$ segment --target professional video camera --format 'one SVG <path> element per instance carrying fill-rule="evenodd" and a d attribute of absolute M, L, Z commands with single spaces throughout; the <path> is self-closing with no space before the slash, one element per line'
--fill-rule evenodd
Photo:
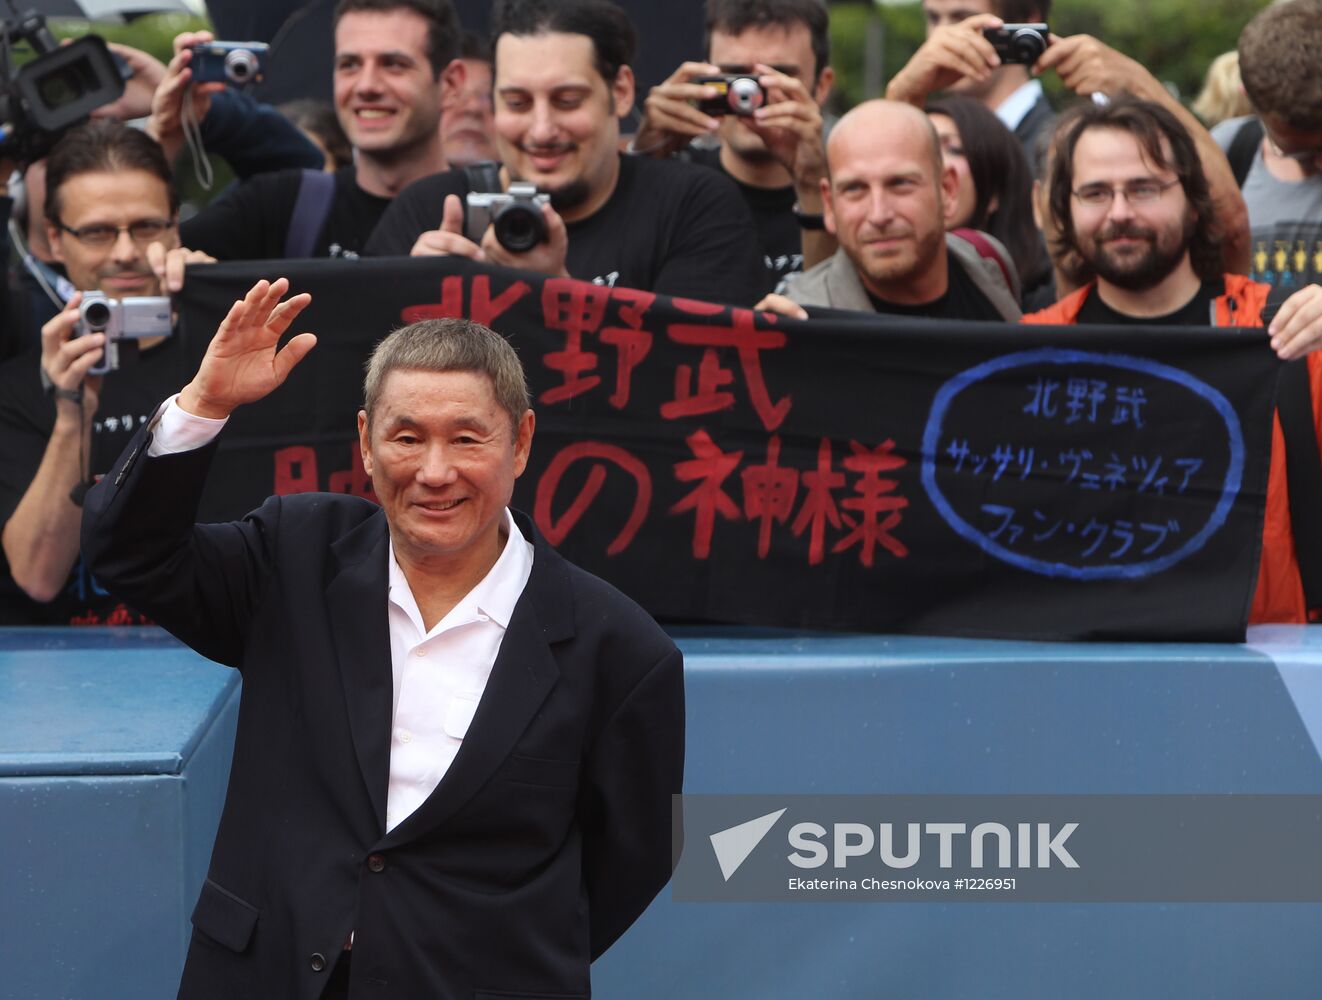
<path fill-rule="evenodd" d="M 61 47 L 48 29 L 44 17 L 31 10 L 19 16 L 11 1 L 7 4 L 13 16 L 0 22 L 0 156 L 26 164 L 44 156 L 66 130 L 84 120 L 93 110 L 121 97 L 125 84 L 103 39 L 91 34 Z M 14 67 L 12 48 L 18 42 L 27 42 L 37 55 L 21 67 Z"/>

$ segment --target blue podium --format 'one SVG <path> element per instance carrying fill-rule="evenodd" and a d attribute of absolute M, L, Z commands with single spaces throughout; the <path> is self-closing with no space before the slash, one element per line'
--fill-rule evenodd
<path fill-rule="evenodd" d="M 32 630 L 0 630 L 0 859 L 0 954 L 4 955 L 0 997 L 15 1000 L 148 1000 L 174 997 L 190 932 L 189 917 L 205 874 L 224 796 L 237 714 L 238 674 L 214 665 L 156 629 Z"/>
<path fill-rule="evenodd" d="M 688 729 L 686 790 L 691 793 L 1128 794 L 1322 793 L 1322 627 L 1252 629 L 1247 645 L 1087 645 L 718 630 L 676 632 L 686 656 Z M 5 965 L 0 997 L 28 1000 L 153 1000 L 174 995 L 191 913 L 223 798 L 237 699 L 238 678 L 152 630 L 100 631 L 0 631 L 0 917 Z M 674 902 L 667 889 L 629 933 L 593 968 L 598 1000 L 924 997 L 929 998 L 1310 998 L 1322 996 L 1322 904 L 1151 904 L 885 903 L 703 904 Z"/>

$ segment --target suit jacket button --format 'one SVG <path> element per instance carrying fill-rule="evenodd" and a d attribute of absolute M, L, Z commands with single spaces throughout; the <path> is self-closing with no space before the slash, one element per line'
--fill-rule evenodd
<path fill-rule="evenodd" d="M 382 872 L 386 866 L 384 857 L 379 854 L 373 854 L 368 856 L 367 861 L 368 870 L 374 873 Z"/>
<path fill-rule="evenodd" d="M 321 953 L 313 953 L 310 957 L 310 967 L 315 972 L 320 972 L 324 970 L 327 964 L 326 959 Z"/>

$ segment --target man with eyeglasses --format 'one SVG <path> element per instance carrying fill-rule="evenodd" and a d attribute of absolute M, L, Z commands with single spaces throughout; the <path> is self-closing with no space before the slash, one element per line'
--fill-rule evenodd
<path fill-rule="evenodd" d="M 725 173 L 736 182 L 754 218 L 771 291 L 786 276 L 829 257 L 837 247 L 834 237 L 824 229 L 820 182 L 825 173 L 822 107 L 831 93 L 835 73 L 829 62 L 829 17 L 822 0 L 707 0 L 705 12 L 706 62 L 684 62 L 665 82 L 651 89 L 645 103 L 643 121 L 629 148 L 637 154 L 659 157 L 680 153 L 691 161 Z M 757 75 L 768 101 L 750 116 L 731 114 L 711 116 L 698 109 L 697 102 L 715 95 L 714 88 L 693 82 L 696 77 L 734 73 Z"/>
<path fill-rule="evenodd" d="M 66 624 L 137 623 L 136 614 L 108 598 L 77 564 L 81 494 L 109 464 L 179 378 L 182 352 L 171 337 L 120 342 L 120 369 L 99 377 L 88 372 L 103 359 L 104 334 L 76 335 L 82 292 L 98 291 L 113 299 L 160 295 L 181 289 L 185 264 L 210 261 L 209 257 L 180 247 L 177 229 L 178 200 L 164 154 L 154 140 L 138 130 L 103 120 L 69 131 L 53 149 L 47 161 L 45 211 L 50 248 L 76 290 L 67 307 L 42 327 L 40 354 L 28 353 L 0 366 L 0 520 L 5 572 L 0 578 L 0 624 Z"/>
<path fill-rule="evenodd" d="M 1223 271 L 1218 224 L 1209 194 L 1208 182 L 1191 136 L 1171 111 L 1154 103 L 1124 98 L 1107 106 L 1083 105 L 1067 114 L 1056 137 L 1049 183 L 1048 210 L 1065 249 L 1074 250 L 1094 279 L 1047 309 L 1025 316 L 1026 323 L 1267 327 L 1271 346 L 1284 361 L 1304 358 L 1316 435 L 1322 440 L 1322 334 L 1322 287 L 1311 285 L 1285 298 L 1269 285 Z M 1285 440 L 1279 420 L 1274 426 L 1261 563 L 1250 622 L 1301 622 L 1308 621 L 1286 483 Z"/>
<path fill-rule="evenodd" d="M 1236 172 L 1248 210 L 1251 231 L 1252 277 L 1287 291 L 1322 281 L 1322 76 L 1317 55 L 1322 48 L 1322 0 L 1293 0 L 1266 7 L 1243 29 L 1238 45 L 1241 78 L 1256 116 L 1226 120 L 1211 132 L 1226 152 Z"/>

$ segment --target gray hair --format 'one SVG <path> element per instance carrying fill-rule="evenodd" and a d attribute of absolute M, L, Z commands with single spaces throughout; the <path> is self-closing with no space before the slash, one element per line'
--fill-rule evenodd
<path fill-rule="evenodd" d="M 498 404 L 509 414 L 512 427 L 517 431 L 519 421 L 531 402 L 522 365 L 514 349 L 500 334 L 474 321 L 460 318 L 425 319 L 396 330 L 378 344 L 368 359 L 364 384 L 364 406 L 370 423 L 387 376 L 394 370 L 416 370 L 436 372 L 464 371 L 485 374 L 490 378 Z"/>

